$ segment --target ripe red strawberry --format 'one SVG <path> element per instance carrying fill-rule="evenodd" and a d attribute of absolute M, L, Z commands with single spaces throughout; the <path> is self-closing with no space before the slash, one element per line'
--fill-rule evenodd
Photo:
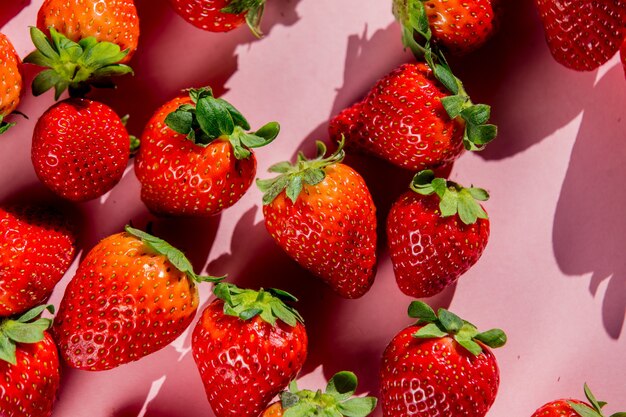
<path fill-rule="evenodd" d="M 130 138 L 122 121 L 114 111 L 104 104 L 86 99 L 68 99 L 53 106 L 44 113 L 36 124 L 33 136 L 31 157 L 37 176 L 49 188 L 61 197 L 74 201 L 85 201 L 99 197 L 113 188 L 122 177 L 130 155 Z"/>
<path fill-rule="evenodd" d="M 181 252 L 162 240 L 139 230 L 127 226 L 124 233 L 115 234 L 104 239 L 89 252 L 66 288 L 53 329 L 62 356 L 70 367 L 86 370 L 107 370 L 129 362 L 137 360 L 166 346 L 179 336 L 191 323 L 198 306 L 197 283 L 222 279 L 195 274 L 190 263 Z"/>
<path fill-rule="evenodd" d="M 47 307 L 41 306 L 32 309 L 18 318 L 0 320 L 0 384 L 0 416 L 5 417 L 48 417 L 52 414 L 52 410 L 60 382 L 60 369 L 57 348 L 47 330 L 51 324 L 51 320 L 46 318 L 35 319 Z M 48 306 L 49 311 L 54 312 L 52 306 Z"/>
<path fill-rule="evenodd" d="M 322 279 L 344 298 L 357 298 L 363 296 L 373 284 L 376 268 L 376 211 L 372 198 L 363 178 L 350 167 L 341 163 L 345 155 L 342 142 L 335 153 L 325 158 L 326 147 L 318 141 L 318 157 L 309 161 L 301 153 L 296 163 L 283 162 L 273 165 L 268 171 L 281 174 L 273 179 L 256 181 L 263 194 L 265 224 L 268 231 L 281 248 L 301 265 Z"/>
<path fill-rule="evenodd" d="M 299 390 L 294 379 L 289 386 L 289 390 L 280 394 L 280 401 L 273 404 L 264 411 L 261 417 L 282 417 L 287 411 L 291 417 L 324 416 L 366 417 L 373 411 L 378 401 L 375 397 L 367 397 L 351 398 L 356 390 L 358 381 L 356 375 L 351 372 L 344 371 L 336 374 L 329 381 L 325 391 Z"/>
<path fill-rule="evenodd" d="M 591 71 L 608 61 L 619 50 L 624 38 L 624 23 L 626 19 L 626 0 L 571 0 L 567 1 L 541 0 L 535 0 L 544 27 L 546 39 L 551 52 L 556 61 L 569 68 L 580 71 Z"/>
<path fill-rule="evenodd" d="M 602 409 L 607 403 L 597 400 L 586 383 L 584 386 L 584 392 L 589 403 L 571 399 L 564 399 L 551 402 L 538 409 L 531 417 L 604 417 Z M 610 417 L 625 417 L 626 413 L 615 413 Z"/>
<path fill-rule="evenodd" d="M 284 301 L 297 301 L 292 295 L 280 290 L 255 291 L 239 288 L 231 284 L 220 283 L 213 289 L 217 299 L 206 308 L 193 332 L 192 351 L 204 385 L 208 399 L 216 417 L 258 417 L 265 409 L 271 400 L 294 379 L 302 367 L 307 354 L 307 335 L 300 316 L 296 310 L 284 303 Z"/>
<path fill-rule="evenodd" d="M 148 208 L 156 214 L 180 216 L 211 216 L 235 204 L 248 190 L 256 174 L 256 159 L 252 149 L 266 145 L 275 139 L 279 131 L 279 125 L 275 122 L 268 123 L 253 133 L 246 133 L 251 128 L 245 118 L 229 103 L 222 99 L 214 99 L 210 87 L 197 90 L 191 89 L 188 97 L 175 98 L 156 111 L 143 132 L 140 149 L 135 161 L 135 172 L 142 185 L 141 198 Z"/>
<path fill-rule="evenodd" d="M 228 32 L 240 26 L 246 22 L 253 34 L 258 37 L 262 36 L 260 25 L 265 5 L 265 0 L 169 0 L 175 11 L 188 22 L 201 29 L 213 32 Z"/>
<path fill-rule="evenodd" d="M 411 185 L 411 190 L 403 194 L 394 204 L 389 214 L 387 224 L 387 234 L 390 253 L 397 282 L 403 293 L 416 298 L 429 297 L 439 293 L 454 282 L 478 261 L 487 243 L 489 235 L 489 221 L 486 213 L 477 201 L 484 201 L 488 199 L 487 191 L 479 188 L 464 188 L 456 183 L 435 177 L 432 171 L 426 170 L 416 175 Z"/>
<path fill-rule="evenodd" d="M 489 347 L 496 348 L 506 344 L 506 335 L 499 328 L 479 333 L 476 327 L 444 309 L 440 309 L 437 315 L 428 305 L 415 300 L 409 307 L 409 316 L 420 319 L 417 323 L 405 329 L 394 337 L 384 352 L 381 373 L 381 400 L 384 417 L 396 417 L 400 416 L 423 417 L 435 416 L 444 417 L 484 417 L 495 400 L 499 384 L 499 372 L 496 360 Z"/>
<path fill-rule="evenodd" d="M 75 236 L 73 228 L 65 218 L 59 213 L 47 208 L 21 206 L 23 207 L 0 208 L 0 317 L 21 313 L 43 302 L 48 298 L 71 264 L 75 254 Z"/>
<path fill-rule="evenodd" d="M 23 85 L 22 62 L 11 43 L 6 36 L 0 33 L 0 61 L 2 64 L 0 67 L 0 80 L 3 80 L 0 84 L 0 134 L 4 133 L 9 128 L 15 124 L 3 120 L 16 109 L 19 103 Z"/>

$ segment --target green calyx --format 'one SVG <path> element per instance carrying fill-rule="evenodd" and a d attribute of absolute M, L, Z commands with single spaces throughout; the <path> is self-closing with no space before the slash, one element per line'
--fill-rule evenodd
<path fill-rule="evenodd" d="M 272 142 L 279 135 L 280 125 L 276 122 L 270 122 L 263 126 L 255 132 L 245 132 L 250 129 L 249 123 L 239 111 L 227 101 L 214 97 L 211 88 L 206 87 L 199 89 L 190 89 L 189 94 L 193 104 L 184 104 L 166 117 L 165 122 L 169 128 L 181 134 L 186 135 L 188 139 L 200 146 L 206 146 L 216 140 L 228 140 L 232 146 L 236 159 L 243 159 L 251 156 L 250 149 L 265 146 Z"/>
<path fill-rule="evenodd" d="M 0 360 L 3 360 L 13 365 L 16 365 L 16 344 L 21 343 L 30 344 L 42 341 L 45 337 L 44 332 L 52 326 L 52 319 L 39 317 L 44 310 L 48 310 L 51 314 L 55 314 L 53 305 L 42 305 L 32 309 L 15 319 L 9 318 L 0 321 Z"/>
<path fill-rule="evenodd" d="M 121 51 L 119 45 L 108 42 L 98 42 L 95 37 L 82 38 L 77 44 L 50 27 L 50 39 L 40 30 L 35 27 L 30 27 L 30 34 L 36 50 L 25 58 L 24 62 L 48 68 L 38 74 L 33 80 L 32 89 L 34 95 L 39 96 L 53 87 L 55 91 L 55 99 L 58 99 L 65 90 L 69 89 L 70 97 L 81 97 L 90 91 L 91 87 L 112 88 L 116 86 L 111 82 L 111 77 L 133 73 L 132 68 L 119 62 L 128 55 L 129 50 Z"/>
<path fill-rule="evenodd" d="M 403 44 L 410 49 L 418 59 L 424 58 L 436 77 L 452 95 L 440 99 L 450 118 L 454 119 L 460 117 L 465 123 L 463 142 L 466 149 L 472 151 L 480 151 L 497 136 L 497 126 L 487 123 L 490 118 L 490 106 L 482 104 L 473 104 L 460 79 L 454 75 L 443 53 L 433 41 L 432 34 L 423 0 L 393 0 L 393 14 L 402 26 L 402 34 Z"/>
<path fill-rule="evenodd" d="M 231 14 L 237 14 L 246 13 L 246 22 L 251 31 L 257 38 L 261 38 L 263 35 L 260 26 L 265 6 L 265 0 L 231 0 L 229 4 L 225 8 L 221 9 L 221 12 Z"/>
<path fill-rule="evenodd" d="M 12 122 L 7 122 L 3 120 L 5 116 L 1 115 L 0 116 L 0 134 L 2 134 L 6 132 L 9 128 L 13 127 L 16 123 Z"/>
<path fill-rule="evenodd" d="M 409 305 L 408 314 L 410 317 L 418 319 L 417 325 L 424 325 L 412 336 L 421 339 L 441 338 L 451 336 L 458 343 L 473 355 L 478 356 L 484 351 L 479 342 L 492 348 L 498 348 L 504 346 L 507 340 L 506 334 L 501 329 L 493 329 L 480 333 L 474 325 L 462 319 L 456 315 L 443 308 L 439 309 L 437 313 L 429 306 L 423 302 L 419 301 L 414 301 Z"/>
<path fill-rule="evenodd" d="M 440 198 L 440 202 L 439 206 L 442 217 L 446 217 L 458 215 L 462 222 L 466 224 L 473 224 L 479 219 L 487 219 L 488 215 L 478 202 L 489 200 L 489 195 L 487 191 L 483 189 L 474 187 L 466 188 L 454 182 L 446 180 L 445 178 L 436 178 L 432 170 L 424 170 L 415 175 L 410 186 L 411 190 L 422 195 L 430 195 L 435 194 Z"/>
<path fill-rule="evenodd" d="M 277 320 L 281 320 L 286 324 L 292 327 L 296 326 L 298 322 L 303 323 L 304 321 L 301 315 L 292 307 L 286 304 L 286 302 L 296 302 L 297 298 L 287 292 L 277 289 L 261 289 L 257 291 L 249 289 L 242 289 L 231 283 L 220 283 L 215 286 L 213 291 L 216 297 L 224 301 L 224 314 L 237 317 L 242 320 L 247 321 L 258 316 L 264 321 L 275 327 Z"/>
<path fill-rule="evenodd" d="M 587 384 L 584 384 L 584 389 L 585 395 L 592 407 L 584 404 L 580 404 L 568 401 L 568 405 L 581 417 L 604 417 L 602 409 L 607 403 L 603 401 L 598 401 L 593 394 Z M 611 415 L 610 417 L 626 417 L 626 412 L 618 412 Z"/>
<path fill-rule="evenodd" d="M 284 411 L 283 417 L 306 417 L 315 416 L 338 417 L 366 417 L 375 409 L 378 400 L 373 396 L 352 398 L 356 390 L 358 382 L 356 375 L 352 372 L 344 371 L 336 374 L 329 381 L 325 391 L 298 390 L 296 381 L 292 381 L 288 390 L 280 393 L 281 404 Z"/>
<path fill-rule="evenodd" d="M 180 250 L 174 247 L 167 242 L 150 234 L 127 225 L 125 228 L 125 232 L 138 239 L 144 244 L 159 254 L 167 257 L 170 263 L 181 272 L 186 274 L 190 279 L 197 283 L 206 282 L 218 282 L 223 280 L 226 276 L 220 277 L 198 275 L 193 271 L 193 267 L 190 262 Z"/>
<path fill-rule="evenodd" d="M 287 161 L 278 163 L 271 166 L 267 171 L 281 175 L 271 179 L 257 179 L 256 184 L 263 193 L 263 205 L 271 204 L 278 195 L 285 189 L 287 196 L 294 204 L 302 191 L 304 184 L 314 186 L 322 182 L 326 178 L 325 168 L 331 165 L 341 162 L 345 158 L 345 153 L 343 149 L 345 142 L 343 137 L 336 151 L 332 154 L 326 157 L 327 149 L 326 145 L 320 141 L 316 142 L 318 156 L 314 159 L 307 159 L 303 153 L 299 151 L 296 163 L 292 164 Z"/>

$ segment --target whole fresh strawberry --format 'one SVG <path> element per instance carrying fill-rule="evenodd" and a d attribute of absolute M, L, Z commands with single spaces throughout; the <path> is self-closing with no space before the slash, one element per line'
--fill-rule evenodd
<path fill-rule="evenodd" d="M 430 297 L 440 292 L 453 283 L 479 260 L 487 243 L 489 235 L 489 222 L 487 214 L 477 201 L 486 201 L 489 196 L 485 190 L 473 187 L 467 188 L 443 178 L 435 178 L 433 171 L 427 170 L 419 173 L 414 177 L 410 190 L 403 194 L 393 205 L 387 220 L 387 236 L 390 253 L 398 285 L 405 294 L 417 298 Z"/>
<path fill-rule="evenodd" d="M 352 372 L 344 371 L 336 374 L 330 379 L 324 393 L 320 390 L 314 391 L 304 389 L 299 390 L 295 380 L 290 383 L 288 391 L 283 391 L 280 395 L 280 401 L 273 404 L 265 410 L 261 417 L 306 416 L 325 416 L 366 417 L 373 411 L 378 401 L 375 397 L 365 397 L 351 398 L 355 393 L 358 382 L 356 375 Z"/>
<path fill-rule="evenodd" d="M 531 417 L 604 417 L 602 409 L 607 403 L 602 401 L 598 401 L 593 394 L 587 384 L 584 384 L 584 390 L 588 403 L 577 400 L 569 399 L 563 399 L 551 402 L 538 409 Z M 625 417 L 626 413 L 622 412 L 618 412 L 611 415 L 610 417 Z"/>
<path fill-rule="evenodd" d="M 122 177 L 130 155 L 131 142 L 123 122 L 111 108 L 101 103 L 85 99 L 74 98 L 57 103 L 45 112 L 37 122 L 33 135 L 31 157 L 37 176 L 49 188 L 61 197 L 77 202 L 90 200 L 99 197 L 113 188 Z"/>
<path fill-rule="evenodd" d="M 624 39 L 624 23 L 626 19 L 626 0 L 535 0 L 544 27 L 546 39 L 553 57 L 561 64 L 569 68 L 580 71 L 591 71 L 608 61 L 619 49 Z"/>
<path fill-rule="evenodd" d="M 335 153 L 327 157 L 325 144 L 318 142 L 318 158 L 308 160 L 301 152 L 296 163 L 283 162 L 273 165 L 268 171 L 280 174 L 272 179 L 258 180 L 257 184 L 263 193 L 263 211 L 267 230 L 280 247 L 303 267 L 317 275 L 343 298 L 357 298 L 363 296 L 372 286 L 376 270 L 376 209 L 369 191 L 362 177 L 350 167 L 341 163 L 345 155 L 342 141 Z"/>
<path fill-rule="evenodd" d="M 3 80 L 0 84 L 0 135 L 15 124 L 4 121 L 7 116 L 14 112 L 19 103 L 23 85 L 22 62 L 11 43 L 6 36 L 0 33 L 0 61 L 3 65 L 0 65 L 0 80 Z"/>
<path fill-rule="evenodd" d="M 214 292 L 217 297 L 204 311 L 194 330 L 192 340 L 192 351 L 202 379 L 210 405 L 217 417 L 258 417 L 266 408 L 272 399 L 294 379 L 302 367 L 307 355 L 307 336 L 302 319 L 296 310 L 284 303 L 298 300 L 284 291 L 273 289 L 257 291 L 239 288 L 232 284 L 220 283 L 215 286 Z"/>
<path fill-rule="evenodd" d="M 484 417 L 495 400 L 499 385 L 499 371 L 495 357 L 490 349 L 503 346 L 506 342 L 506 336 L 502 330 L 495 329 L 480 333 L 475 326 L 444 309 L 440 309 L 437 314 L 425 303 L 414 300 L 409 307 L 409 316 L 420 320 L 414 325 L 409 326 L 394 337 L 384 352 L 381 373 L 381 400 L 384 417 L 410 416 L 415 417 Z"/>
<path fill-rule="evenodd" d="M 265 0 L 169 0 L 175 11 L 188 22 L 201 29 L 213 32 L 228 32 L 246 23 L 254 35 L 258 37 L 262 36 L 260 25 L 265 5 Z"/>
<path fill-rule="evenodd" d="M 47 318 L 37 318 L 46 307 L 53 313 L 52 305 L 36 307 L 19 317 L 0 320 L 0 388 L 0 416 L 5 417 L 50 417 L 60 382 L 60 369 L 57 348 L 52 338 L 47 331 L 51 324 L 51 320 Z"/>
<path fill-rule="evenodd" d="M 74 230 L 65 217 L 52 209 L 33 206 L 16 206 L 7 208 L 0 208 L 0 317 L 10 316 L 24 312 L 45 301 L 69 268 L 75 256 L 75 237 Z"/>
<path fill-rule="evenodd" d="M 265 146 L 275 139 L 279 132 L 279 125 L 275 122 L 268 123 L 255 132 L 248 132 L 250 125 L 240 112 L 225 100 L 214 97 L 210 88 L 190 89 L 189 96 L 177 98 L 163 105 L 151 118 L 142 135 L 140 149 L 135 160 L 135 172 L 141 184 L 141 198 L 148 208 L 156 214 L 179 216 L 212 216 L 233 205 L 244 195 L 251 185 L 256 174 L 256 160 L 252 148 Z"/>
<path fill-rule="evenodd" d="M 165 347 L 180 335 L 190 324 L 197 310 L 198 300 L 197 283 L 222 279 L 213 277 L 196 275 L 190 263 L 180 251 L 161 239 L 126 225 L 125 232 L 106 237 L 87 254 L 67 287 L 54 323 L 53 332 L 63 358 L 70 367 L 93 371 L 110 369 L 141 358 Z"/>

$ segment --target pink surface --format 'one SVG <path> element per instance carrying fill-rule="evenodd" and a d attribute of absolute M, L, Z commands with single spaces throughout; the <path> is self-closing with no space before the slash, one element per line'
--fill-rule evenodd
<path fill-rule="evenodd" d="M 625 409 L 626 340 L 623 333 L 626 302 L 626 210 L 626 154 L 622 119 L 626 101 L 626 82 L 615 59 L 595 73 L 579 74 L 560 67 L 550 56 L 530 0 L 511 1 L 501 32 L 486 48 L 456 64 L 472 96 L 493 105 L 493 112 L 502 134 L 483 154 L 464 155 L 455 166 L 451 177 L 489 189 L 493 197 L 486 205 L 492 220 L 492 236 L 483 258 L 455 287 L 428 301 L 451 309 L 484 329 L 498 326 L 508 331 L 509 345 L 497 351 L 502 377 L 499 396 L 489 415 L 495 417 L 528 416 L 543 403 L 559 397 L 581 396 L 584 380 L 608 403 L 608 413 Z M 241 110 L 255 127 L 273 119 L 282 122 L 282 133 L 274 144 L 257 152 L 261 178 L 270 164 L 290 158 L 302 147 L 312 153 L 314 138 L 325 139 L 327 119 L 364 94 L 377 78 L 411 57 L 401 51 L 399 29 L 391 17 L 389 1 L 335 0 L 270 0 L 264 24 L 267 37 L 257 42 L 244 28 L 226 35 L 206 33 L 186 23 L 172 12 L 165 0 L 137 0 L 143 30 L 139 50 L 132 61 L 137 76 L 119 81 L 119 89 L 94 95 L 122 114 L 131 113 L 130 130 L 138 133 L 153 111 L 182 88 L 209 84 Z M 338 370 L 354 370 L 361 379 L 360 392 L 377 393 L 377 374 L 382 351 L 395 333 L 410 323 L 405 310 L 410 300 L 398 291 L 387 252 L 382 249 L 376 283 L 364 299 L 343 301 L 302 270 L 276 247 L 263 226 L 259 191 L 253 188 L 236 206 L 209 220 L 153 219 L 139 201 L 139 185 L 130 166 L 120 184 L 103 198 L 75 207 L 83 227 L 81 248 L 85 254 L 98 240 L 117 231 L 130 220 L 140 227 L 153 220 L 155 233 L 186 250 L 195 266 L 216 275 L 226 273 L 241 286 L 279 286 L 302 297 L 298 307 L 307 321 L 311 352 L 300 379 L 302 387 L 317 388 Z M 66 369 L 54 417 L 163 417 L 212 416 L 190 353 L 188 333 L 169 347 L 138 362 L 108 372 L 90 373 Z M 19 109 L 31 117 L 0 139 L 0 202 L 47 194 L 37 180 L 30 161 L 30 140 L 35 121 L 53 101 L 51 93 L 36 99 L 26 94 Z M 350 158 L 370 183 L 382 218 L 393 200 L 407 184 L 409 176 L 372 159 Z M 33 25 L 41 0 L 4 0 L 0 5 L 0 25 L 23 57 L 31 50 L 27 26 Z M 52 302 L 57 304 L 78 260 L 53 295 Z M 210 299 L 211 287 L 201 287 L 203 305 Z"/>

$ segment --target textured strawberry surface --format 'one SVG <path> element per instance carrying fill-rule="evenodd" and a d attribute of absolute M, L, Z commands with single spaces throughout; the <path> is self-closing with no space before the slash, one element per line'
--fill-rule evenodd
<path fill-rule="evenodd" d="M 0 116 L 5 116 L 14 111 L 19 103 L 22 87 L 22 73 L 21 60 L 8 38 L 0 32 L 0 61 L 3 65 L 0 65 Z"/>
<path fill-rule="evenodd" d="M 284 412 L 280 402 L 276 402 L 266 409 L 261 416 L 262 417 L 282 417 Z"/>
<path fill-rule="evenodd" d="M 224 13 L 220 11 L 230 4 L 232 0 L 169 0 L 175 11 L 186 20 L 197 27 L 208 31 L 217 32 L 226 32 L 234 29 L 245 23 L 245 13 L 237 14 Z"/>

